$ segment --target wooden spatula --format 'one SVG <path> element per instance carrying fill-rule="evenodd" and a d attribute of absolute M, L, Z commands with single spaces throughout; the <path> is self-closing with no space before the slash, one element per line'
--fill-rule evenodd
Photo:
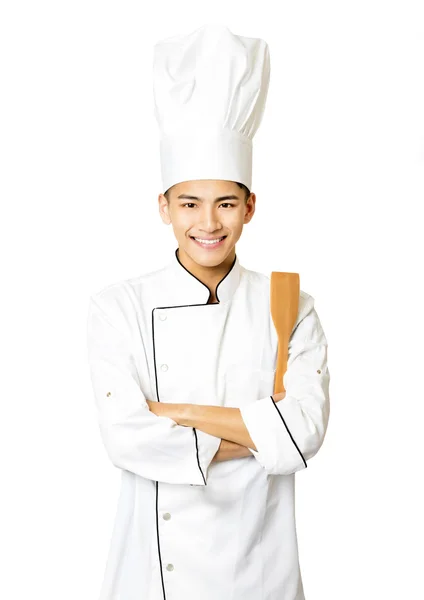
<path fill-rule="evenodd" d="M 288 353 L 288 346 L 290 337 L 298 315 L 300 287 L 299 273 L 281 272 L 272 271 L 270 279 L 270 304 L 271 314 L 278 338 L 278 346 L 276 372 L 274 383 L 274 393 L 285 392 L 283 377 L 287 369 Z"/>

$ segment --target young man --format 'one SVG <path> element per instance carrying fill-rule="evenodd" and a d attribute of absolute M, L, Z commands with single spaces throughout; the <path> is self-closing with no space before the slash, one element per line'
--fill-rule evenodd
<path fill-rule="evenodd" d="M 269 74 L 268 48 L 263 40 L 234 36 L 226 27 L 208 25 L 190 35 L 167 39 L 155 47 L 157 117 L 162 126 L 161 155 L 164 192 L 158 197 L 161 219 L 172 226 L 178 245 L 169 263 L 160 269 L 107 286 L 90 297 L 88 321 L 89 360 L 102 438 L 112 463 L 122 470 L 122 487 L 100 600 L 257 600 L 262 599 L 305 600 L 298 559 L 295 519 L 295 473 L 305 467 L 323 444 L 329 417 L 329 373 L 327 363 L 327 341 L 314 306 L 314 298 L 301 289 L 297 320 L 291 333 L 283 394 L 273 394 L 278 342 L 270 311 L 270 281 L 267 276 L 241 266 L 234 247 L 255 211 L 256 194 L 251 193 L 251 143 L 264 107 Z M 208 108 L 207 125 L 199 130 L 199 113 L 206 117 L 205 104 Z M 222 131 L 214 126 L 222 119 Z"/>

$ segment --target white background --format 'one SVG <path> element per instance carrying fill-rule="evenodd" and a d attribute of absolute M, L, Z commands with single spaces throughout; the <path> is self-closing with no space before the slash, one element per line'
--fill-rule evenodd
<path fill-rule="evenodd" d="M 236 34 L 266 39 L 271 51 L 271 79 L 264 119 L 254 141 L 253 187 L 257 198 L 256 213 L 236 247 L 242 266 L 269 274 L 272 270 L 300 272 L 301 288 L 313 296 L 328 340 L 332 411 L 325 444 L 306 470 L 297 475 L 296 505 L 300 561 L 307 600 L 397 600 L 424 597 L 423 566 L 423 346 L 422 205 L 424 198 L 424 15 L 422 2 L 398 1 L 207 2 L 161 1 L 155 5 L 132 1 L 13 1 L 2 2 L 0 12 L 0 129 L 2 294 L 1 329 L 2 367 L 0 439 L 2 467 L 0 597 L 9 600 L 39 597 L 48 600 L 96 600 L 100 589 L 120 485 L 120 471 L 109 462 L 100 439 L 86 357 L 86 317 L 89 295 L 110 283 L 156 269 L 168 262 L 177 245 L 171 229 L 161 222 L 156 199 L 161 190 L 158 129 L 154 119 L 151 69 L 153 44 L 164 37 L 190 32 L 209 21 L 222 22 Z"/>

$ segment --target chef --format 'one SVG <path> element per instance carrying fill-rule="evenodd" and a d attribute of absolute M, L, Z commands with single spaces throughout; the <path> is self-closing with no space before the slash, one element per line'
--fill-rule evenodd
<path fill-rule="evenodd" d="M 327 364 L 327 341 L 310 294 L 300 290 L 298 315 L 289 340 L 289 356 L 283 381 L 286 392 L 273 394 L 278 342 L 270 311 L 270 277 L 242 266 L 234 249 L 244 227 L 253 216 L 256 198 L 251 191 L 253 137 L 261 121 L 267 95 L 270 70 L 268 45 L 261 39 L 235 35 L 224 26 L 210 23 L 189 34 L 165 39 L 154 46 L 154 79 L 155 113 L 161 131 L 160 150 L 163 192 L 158 196 L 161 219 L 172 226 L 178 246 L 164 267 L 104 287 L 90 296 L 88 315 L 88 357 L 102 440 L 112 464 L 121 470 L 121 491 L 99 600 L 304 600 L 295 525 L 295 472 L 306 468 L 323 443 L 329 419 L 329 372 Z"/>

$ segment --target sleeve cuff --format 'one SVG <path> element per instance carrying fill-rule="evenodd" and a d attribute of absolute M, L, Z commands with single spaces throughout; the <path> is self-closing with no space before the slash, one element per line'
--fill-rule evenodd
<path fill-rule="evenodd" d="M 215 455 L 219 448 L 221 442 L 221 438 L 214 436 L 195 428 L 193 428 L 195 438 L 196 452 L 199 476 L 199 483 L 189 484 L 192 485 L 198 485 L 203 486 L 207 485 L 208 469 Z"/>
<path fill-rule="evenodd" d="M 289 474 L 307 466 L 290 432 L 284 419 L 271 396 L 267 396 L 240 408 L 241 415 L 251 438 L 258 451 L 248 448 L 253 455 L 267 472 L 271 474 Z M 282 462 L 284 466 L 282 473 Z"/>

